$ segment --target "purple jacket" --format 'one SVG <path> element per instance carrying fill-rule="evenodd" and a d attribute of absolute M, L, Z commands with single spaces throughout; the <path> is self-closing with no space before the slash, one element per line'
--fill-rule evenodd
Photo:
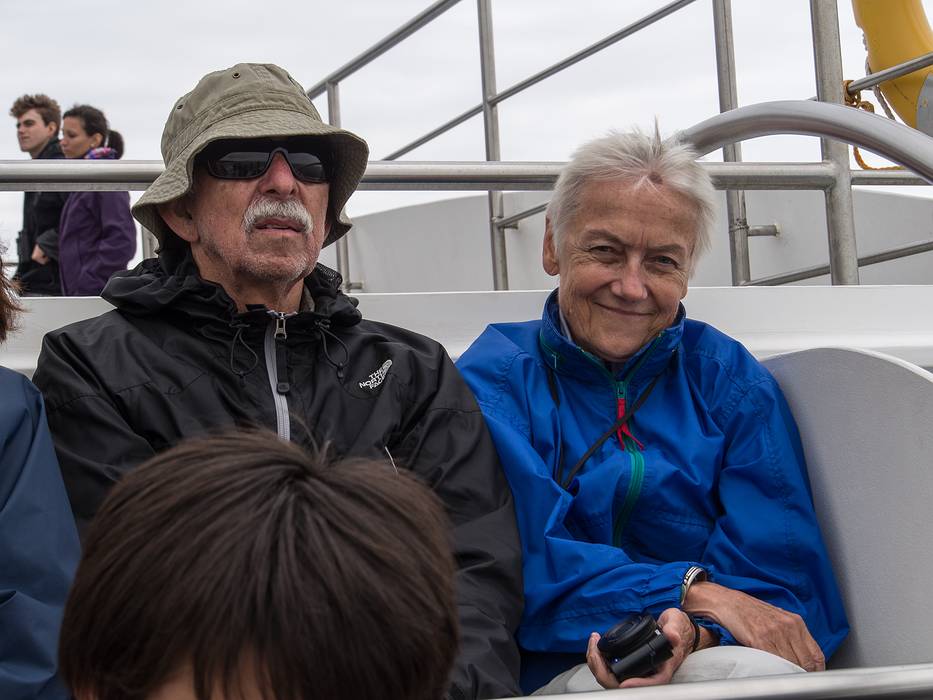
<path fill-rule="evenodd" d="M 107 281 L 114 272 L 125 269 L 136 250 L 136 228 L 129 210 L 129 196 L 127 192 L 85 191 L 71 193 L 62 211 L 59 229 L 59 264 L 63 295 L 71 296 L 95 296 L 100 294 Z"/>

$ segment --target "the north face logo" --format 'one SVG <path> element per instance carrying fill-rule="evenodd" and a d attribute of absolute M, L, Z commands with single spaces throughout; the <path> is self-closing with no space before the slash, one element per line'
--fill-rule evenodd
<path fill-rule="evenodd" d="M 359 383 L 360 388 L 374 390 L 382 384 L 387 374 L 393 363 L 391 359 L 384 362 L 377 370 L 370 374 L 367 380 Z"/>

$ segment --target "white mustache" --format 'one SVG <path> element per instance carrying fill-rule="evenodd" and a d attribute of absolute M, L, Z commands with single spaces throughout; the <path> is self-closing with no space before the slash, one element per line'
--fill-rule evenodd
<path fill-rule="evenodd" d="M 243 216 L 243 229 L 248 233 L 253 230 L 260 219 L 273 218 L 286 219 L 298 224 L 297 230 L 306 235 L 313 230 L 313 219 L 309 212 L 296 200 L 292 199 L 283 201 L 265 198 L 252 202 L 248 207 Z"/>

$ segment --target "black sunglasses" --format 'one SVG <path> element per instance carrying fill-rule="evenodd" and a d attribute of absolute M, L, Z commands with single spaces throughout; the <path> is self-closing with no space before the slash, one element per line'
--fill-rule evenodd
<path fill-rule="evenodd" d="M 197 163 L 205 167 L 214 178 L 237 180 L 258 178 L 267 171 L 277 153 L 282 154 L 296 179 L 308 183 L 323 183 L 328 181 L 328 171 L 324 161 L 314 146 L 306 141 L 253 139 L 222 140 L 209 144 L 196 158 Z"/>

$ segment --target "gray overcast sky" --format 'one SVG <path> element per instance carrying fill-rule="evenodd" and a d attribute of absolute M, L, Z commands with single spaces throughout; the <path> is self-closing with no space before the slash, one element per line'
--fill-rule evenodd
<path fill-rule="evenodd" d="M 176 98 L 190 89 L 204 73 L 243 61 L 276 62 L 303 84 L 309 87 L 428 6 L 428 0 L 348 0 L 341 2 L 266 0 L 162 0 L 158 2 L 90 0 L 77 4 L 53 0 L 37 3 L 0 0 L 3 21 L 0 25 L 0 100 L 5 110 L 20 93 L 47 92 L 65 108 L 82 101 L 102 108 L 127 141 L 126 159 L 157 159 L 164 118 Z M 617 127 L 649 123 L 657 115 L 664 133 L 689 126 L 718 112 L 711 2 L 701 0 L 500 106 L 503 160 L 563 160 L 580 141 Z M 466 0 L 341 85 L 342 124 L 368 140 L 375 160 L 480 101 L 476 2 Z M 662 6 L 665 0 L 494 0 L 493 13 L 498 87 L 505 88 Z M 808 0 L 733 0 L 739 102 L 745 104 L 778 99 L 804 99 L 815 93 Z M 482 120 L 478 116 L 406 157 L 417 160 L 483 160 Z M 767 137 L 743 145 L 745 160 L 818 160 L 818 141 L 801 137 Z M 849 1 L 838 2 L 846 78 L 863 76 L 864 53 Z M 455 194 L 360 192 L 350 201 L 349 212 L 356 215 L 431 198 L 446 198 Z M 12 240 L 20 225 L 21 193 L 0 193 L 0 239 Z M 0 159 L 20 159 L 11 117 L 5 139 L 0 137 Z M 315 101 L 326 117 L 326 98 Z"/>

